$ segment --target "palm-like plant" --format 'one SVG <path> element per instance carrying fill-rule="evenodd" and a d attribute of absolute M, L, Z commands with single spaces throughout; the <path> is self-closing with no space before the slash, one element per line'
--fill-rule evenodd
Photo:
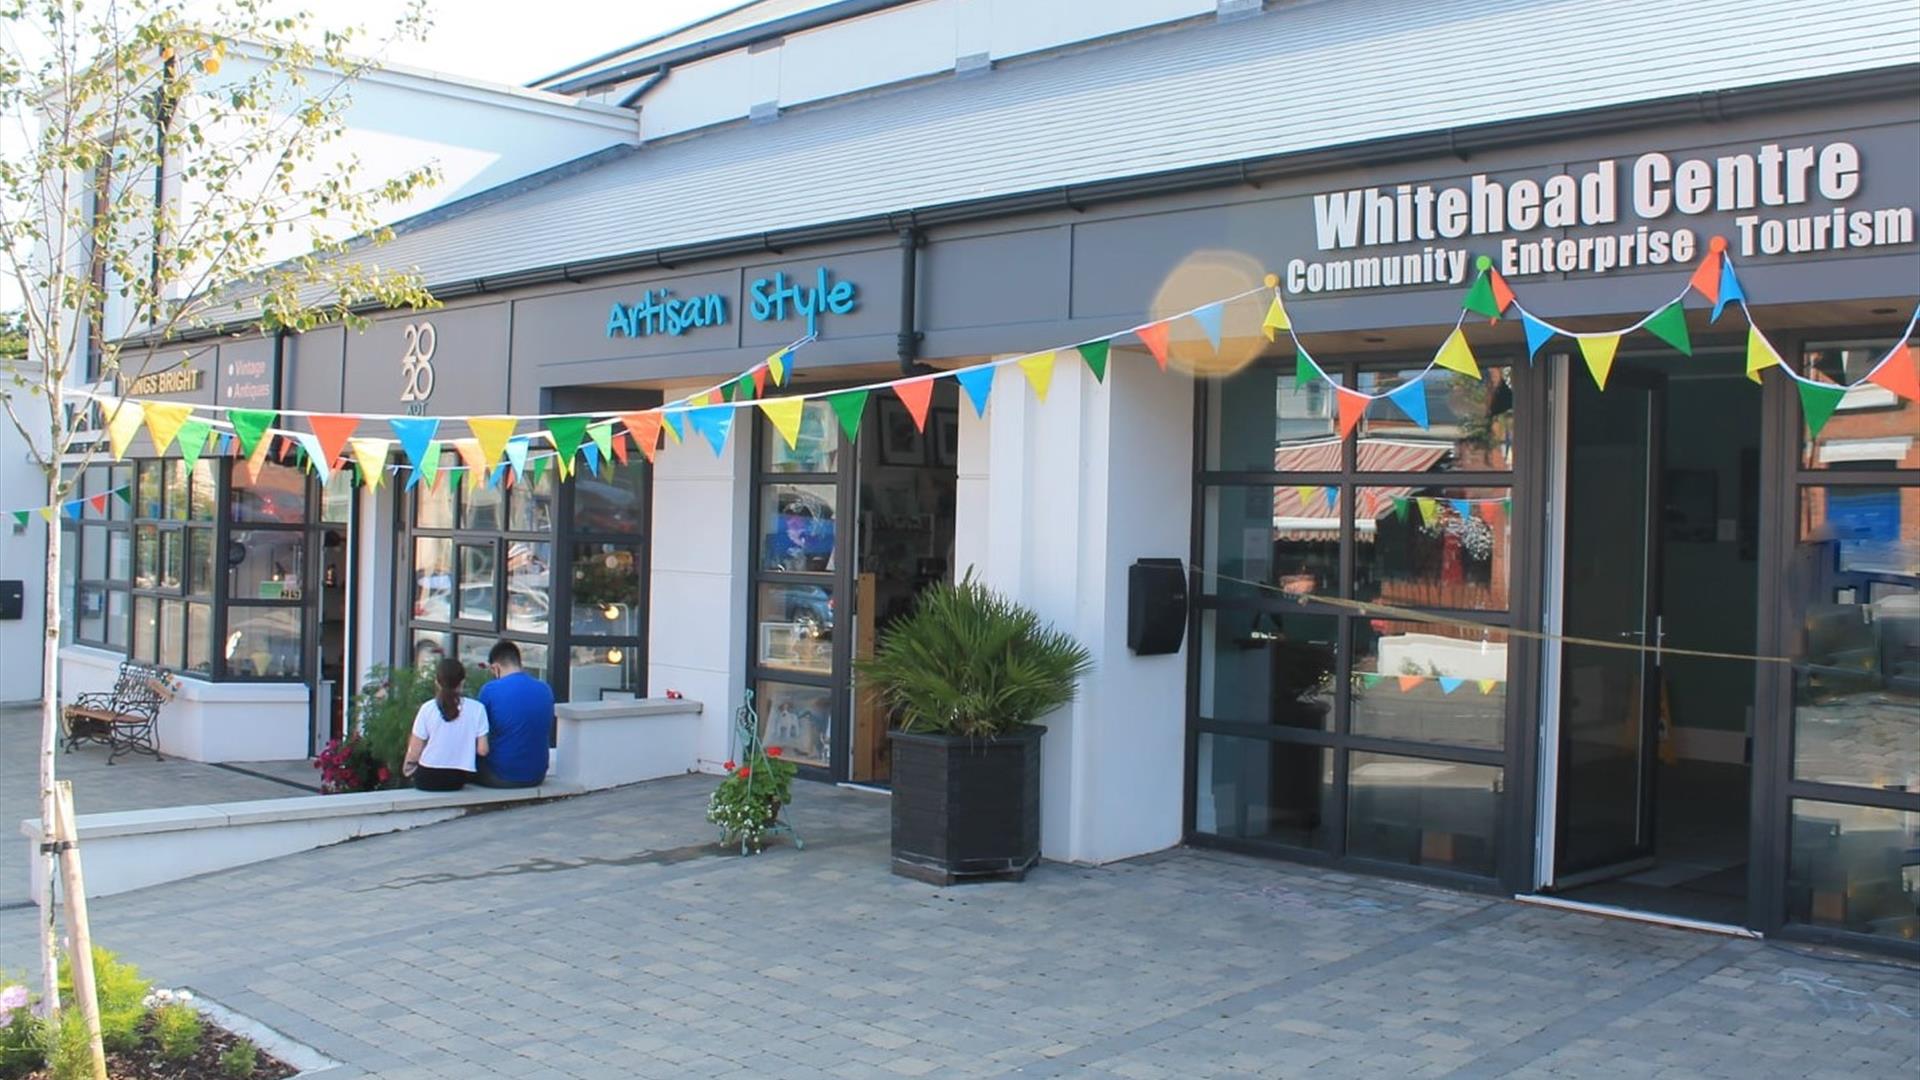
<path fill-rule="evenodd" d="M 958 584 L 937 586 L 921 594 L 912 613 L 890 627 L 871 658 L 856 665 L 859 673 L 901 717 L 902 730 L 988 739 L 1020 728 L 1074 699 L 1078 679 L 1092 669 L 1092 656 L 1076 640 L 1044 623 L 1035 612 L 980 586 L 970 575 Z"/>

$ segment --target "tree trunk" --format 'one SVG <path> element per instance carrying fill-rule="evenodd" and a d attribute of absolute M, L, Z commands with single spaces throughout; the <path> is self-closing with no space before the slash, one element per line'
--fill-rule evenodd
<path fill-rule="evenodd" d="M 57 510 L 60 476 L 57 450 L 61 443 L 59 404 L 57 393 L 49 403 L 54 422 L 50 427 L 55 435 L 47 463 L 47 503 L 57 507 L 53 519 L 47 522 L 47 565 L 44 592 L 44 633 L 42 663 L 42 698 L 40 762 L 41 830 L 43 838 L 53 835 L 57 812 L 55 764 L 55 752 L 60 733 L 57 686 L 60 625 L 59 589 L 62 533 Z M 44 886 L 41 891 L 40 936 L 44 1006 L 52 1016 L 59 1008 L 59 1002 L 54 893 L 58 879 L 58 856 L 49 848 L 41 853 Z"/>

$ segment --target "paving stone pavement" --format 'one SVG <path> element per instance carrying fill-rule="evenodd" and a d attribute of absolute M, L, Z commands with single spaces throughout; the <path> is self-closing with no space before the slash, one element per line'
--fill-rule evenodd
<path fill-rule="evenodd" d="M 1606 920 L 1441 889 L 1210 852 L 1184 849 L 1098 868 L 1044 864 L 1024 882 L 939 889 L 888 874 L 885 796 L 801 784 L 796 815 L 807 849 L 780 846 L 751 859 L 719 852 L 702 815 L 711 778 L 688 777 L 461 819 L 95 901 L 96 935 L 163 984 L 191 988 L 346 1063 L 326 1078 L 543 1077 L 1229 1077 L 1815 1077 L 1920 1075 L 1920 968 Z M 0 911 L 0 967 L 22 968 L 32 958 L 32 914 Z"/>

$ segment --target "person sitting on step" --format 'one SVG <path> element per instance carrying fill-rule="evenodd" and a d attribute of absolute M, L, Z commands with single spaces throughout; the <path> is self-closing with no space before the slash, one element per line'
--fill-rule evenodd
<path fill-rule="evenodd" d="M 500 788 L 533 788 L 542 783 L 546 774 L 555 720 L 555 697 L 548 684 L 523 670 L 520 650 L 514 642 L 500 639 L 489 652 L 489 665 L 494 677 L 478 693 L 492 725 L 489 735 L 490 749 L 483 749 L 479 760 L 477 782 L 484 786 Z"/>
<path fill-rule="evenodd" d="M 432 791 L 457 791 L 475 776 L 476 757 L 487 755 L 489 724 L 487 709 L 478 701 L 460 694 L 466 668 L 455 658 L 443 658 L 435 670 L 436 696 L 423 704 L 416 714 L 403 767 L 403 775 L 412 778 L 417 789 Z"/>

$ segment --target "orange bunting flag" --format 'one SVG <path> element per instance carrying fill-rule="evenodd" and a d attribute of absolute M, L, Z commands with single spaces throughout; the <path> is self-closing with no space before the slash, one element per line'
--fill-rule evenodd
<path fill-rule="evenodd" d="M 487 466 L 482 449 L 477 439 L 472 438 L 454 439 L 453 444 L 462 462 L 463 466 L 477 473 L 486 471 Z"/>
<path fill-rule="evenodd" d="M 1165 371 L 1168 362 L 1169 328 L 1165 322 L 1159 322 L 1140 327 L 1134 333 L 1145 344 L 1154 357 L 1159 367 Z"/>
<path fill-rule="evenodd" d="M 109 444 L 114 460 L 118 461 L 124 458 L 131 443 L 143 424 L 143 410 L 140 404 L 130 400 L 121 402 L 113 410 L 108 423 Z"/>
<path fill-rule="evenodd" d="M 758 400 L 756 404 L 772 423 L 791 450 L 796 448 L 806 401 L 801 396 Z"/>
<path fill-rule="evenodd" d="M 1777 352 L 1756 327 L 1750 324 L 1747 350 L 1746 369 L 1746 377 L 1756 384 L 1760 383 L 1763 371 L 1782 362 Z"/>
<path fill-rule="evenodd" d="M 518 422 L 517 418 L 510 416 L 489 416 L 485 417 L 469 417 L 467 422 L 480 450 L 482 466 L 490 471 L 500 460 L 506 445 L 511 437 Z"/>
<path fill-rule="evenodd" d="M 1511 306 L 1515 299 L 1515 295 L 1498 270 L 1491 270 L 1489 274 L 1491 287 L 1494 297 L 1497 309 L 1503 313 Z"/>
<path fill-rule="evenodd" d="M 1882 387 L 1901 397 L 1920 402 L 1920 367 L 1916 367 L 1916 359 L 1910 345 L 1903 342 L 1892 350 L 1887 357 L 1866 376 L 1866 381 Z"/>
<path fill-rule="evenodd" d="M 1618 333 L 1600 336 L 1584 336 L 1577 338 L 1580 349 L 1598 389 L 1604 391 L 1621 337 Z"/>
<path fill-rule="evenodd" d="M 258 438 L 252 453 L 237 468 L 244 469 L 246 479 L 249 484 L 256 483 L 267 458 L 274 440 L 269 437 Z"/>
<path fill-rule="evenodd" d="M 164 455 L 182 427 L 190 417 L 192 409 L 190 404 L 149 402 L 142 406 L 147 428 L 152 439 L 156 453 Z"/>
<path fill-rule="evenodd" d="M 1276 340 L 1278 331 L 1291 330 L 1291 324 L 1280 295 L 1276 292 L 1262 324 L 1262 330 L 1267 340 L 1271 342 Z"/>
<path fill-rule="evenodd" d="M 656 411 L 641 412 L 622 414 L 620 418 L 630 435 L 649 463 L 655 460 L 662 428 L 662 418 L 660 413 Z"/>
<path fill-rule="evenodd" d="M 907 408 L 916 425 L 917 430 L 924 432 L 933 388 L 933 377 L 926 376 L 893 383 L 892 388 Z"/>
<path fill-rule="evenodd" d="M 363 484 L 372 489 L 377 489 L 385 474 L 385 468 L 392 440 L 375 437 L 363 437 L 349 440 L 349 444 L 360 472 Z"/>
<path fill-rule="evenodd" d="M 1344 439 L 1351 433 L 1366 412 L 1372 400 L 1366 394 L 1343 387 L 1335 387 L 1338 400 L 1338 414 L 1339 436 Z"/>
<path fill-rule="evenodd" d="M 1481 370 L 1462 331 L 1457 326 L 1443 343 L 1434 360 L 1436 365 L 1478 380 L 1482 378 Z"/>
<path fill-rule="evenodd" d="M 332 414 L 318 414 L 307 418 L 308 423 L 317 439 L 325 460 L 322 464 L 329 469 L 339 460 L 348 440 L 361 421 L 356 416 Z"/>
<path fill-rule="evenodd" d="M 1424 680 L 1424 676 L 1414 675 L 1401 675 L 1397 677 L 1399 690 L 1403 693 L 1408 692 L 1420 685 Z"/>
<path fill-rule="evenodd" d="M 1723 245 L 1716 236 L 1709 244 L 1709 251 L 1703 258 L 1691 277 L 1688 285 L 1712 303 L 1718 303 L 1721 281 L 1721 269 L 1723 257 Z"/>
<path fill-rule="evenodd" d="M 754 367 L 750 374 L 755 390 L 755 397 L 759 398 L 765 394 L 769 371 L 766 365 Z"/>
<path fill-rule="evenodd" d="M 1039 401 L 1045 403 L 1057 354 L 1051 351 L 1021 358 L 1018 362 Z"/>

